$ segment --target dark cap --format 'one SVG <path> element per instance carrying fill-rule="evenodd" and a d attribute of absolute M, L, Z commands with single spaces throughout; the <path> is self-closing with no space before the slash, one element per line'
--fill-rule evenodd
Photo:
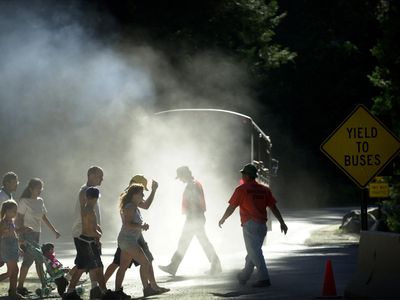
<path fill-rule="evenodd" d="M 95 187 L 89 187 L 86 191 L 86 197 L 91 198 L 98 198 L 99 196 L 99 189 Z"/>
<path fill-rule="evenodd" d="M 248 164 L 244 166 L 240 171 L 243 175 L 244 174 L 251 176 L 251 177 L 256 178 L 258 176 L 257 173 L 257 169 L 254 165 L 250 164 Z"/>
<path fill-rule="evenodd" d="M 178 168 L 177 168 L 176 173 L 177 175 L 176 174 L 176 179 L 184 177 L 192 177 L 192 174 L 188 166 L 182 166 Z"/>

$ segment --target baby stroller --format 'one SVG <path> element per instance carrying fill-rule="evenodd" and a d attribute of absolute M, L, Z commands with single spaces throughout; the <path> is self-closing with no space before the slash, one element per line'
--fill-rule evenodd
<path fill-rule="evenodd" d="M 43 278 L 40 278 L 41 284 L 41 288 L 36 289 L 35 293 L 38 297 L 49 296 L 53 288 L 52 289 L 51 283 L 54 282 L 57 287 L 58 294 L 62 296 L 65 290 L 69 283 L 65 276 L 69 272 L 69 268 L 64 268 L 60 262 L 55 258 L 54 251 L 54 245 L 50 243 L 44 244 L 40 247 L 36 242 L 30 241 L 24 241 L 26 248 L 30 250 L 33 254 L 36 261 L 42 262 L 45 266 L 43 274 Z"/>

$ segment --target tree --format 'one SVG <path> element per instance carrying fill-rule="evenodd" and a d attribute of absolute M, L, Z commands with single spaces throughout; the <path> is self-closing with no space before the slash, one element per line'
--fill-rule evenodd
<path fill-rule="evenodd" d="M 373 109 L 374 113 L 388 121 L 396 135 L 400 135 L 400 45 L 398 41 L 400 40 L 400 5 L 399 1 L 382 0 L 377 9 L 377 17 L 381 27 L 382 36 L 378 41 L 375 47 L 372 48 L 371 52 L 377 58 L 378 63 L 371 75 L 369 77 L 371 81 L 379 90 L 379 94 L 373 98 L 374 102 Z"/>
<path fill-rule="evenodd" d="M 266 69 L 278 67 L 294 58 L 296 54 L 274 41 L 275 29 L 284 17 L 285 13 L 278 13 L 278 5 L 277 0 L 239 0 L 235 1 L 225 0 L 184 1 L 180 0 L 166 1 L 153 0 L 147 1 L 137 1 L 133 2 L 129 0 L 113 1 L 104 1 L 97 1 L 102 8 L 112 13 L 128 35 L 140 34 L 146 40 L 151 40 L 152 45 L 157 45 L 164 50 L 174 49 L 174 51 L 165 51 L 171 56 L 190 59 L 192 55 L 212 49 L 217 49 L 248 63 L 251 69 L 262 72 Z"/>
<path fill-rule="evenodd" d="M 371 51 L 378 61 L 377 65 L 372 73 L 369 77 L 372 83 L 379 88 L 379 94 L 374 99 L 373 112 L 385 121 L 391 128 L 398 137 L 400 133 L 400 46 L 398 41 L 400 40 L 400 3 L 396 1 L 386 0 L 381 0 L 377 9 L 377 17 L 381 27 L 382 36 L 378 41 L 376 45 Z M 386 213 L 386 221 L 388 226 L 391 231 L 400 232 L 400 183 L 399 179 L 400 169 L 400 164 L 398 158 L 393 165 L 393 172 L 395 176 L 391 177 L 392 186 L 391 189 L 391 200 L 385 201 L 383 206 Z"/>

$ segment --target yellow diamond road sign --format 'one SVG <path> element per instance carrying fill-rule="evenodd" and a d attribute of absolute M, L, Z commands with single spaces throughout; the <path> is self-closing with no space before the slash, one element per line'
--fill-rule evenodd
<path fill-rule="evenodd" d="M 380 173 L 389 162 L 397 155 L 400 150 L 400 140 L 392 133 L 374 116 L 362 105 L 358 105 L 355 109 L 321 145 L 321 150 L 358 185 L 363 188 L 368 184 L 370 180 Z"/>

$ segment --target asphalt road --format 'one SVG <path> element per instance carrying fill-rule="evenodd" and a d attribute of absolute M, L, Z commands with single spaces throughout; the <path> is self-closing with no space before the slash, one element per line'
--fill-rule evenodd
<path fill-rule="evenodd" d="M 245 286 L 240 286 L 236 280 L 235 274 L 243 267 L 245 254 L 243 242 L 239 236 L 234 241 L 230 241 L 233 250 L 229 252 L 229 247 L 220 254 L 223 270 L 221 274 L 212 277 L 205 274 L 209 267 L 204 257 L 196 249 L 200 245 L 195 245 L 182 263 L 176 277 L 169 276 L 158 269 L 157 265 L 168 261 L 169 256 L 161 251 L 152 251 L 155 257 L 154 266 L 156 278 L 160 285 L 170 288 L 172 290 L 166 294 L 150 297 L 152 299 L 298 299 L 314 299 L 322 296 L 322 289 L 324 280 L 325 264 L 329 258 L 332 263 L 336 289 L 338 297 L 342 296 L 345 287 L 356 269 L 358 236 L 341 234 L 338 230 L 342 217 L 350 208 L 326 208 L 326 209 L 295 211 L 285 211 L 285 217 L 289 230 L 286 236 L 280 232 L 278 224 L 273 223 L 272 231 L 268 233 L 264 251 L 271 278 L 272 285 L 267 288 L 251 288 L 251 281 Z M 123 290 L 135 298 L 143 297 L 142 289 L 137 268 L 133 268 L 127 272 Z M 66 242 L 57 245 L 57 254 L 60 261 L 67 266 L 73 266 L 74 252 L 72 243 Z M 112 260 L 112 255 L 116 247 L 114 243 L 104 243 L 103 254 L 103 262 L 106 267 Z M 26 286 L 33 291 L 39 285 L 32 266 L 29 274 Z M 1 295 L 6 295 L 8 287 L 8 282 L 2 282 L 0 286 Z M 87 280 L 83 285 L 85 292 L 83 298 L 88 299 L 89 284 Z M 112 290 L 114 286 L 114 275 L 107 284 Z M 88 279 L 85 274 L 81 279 Z"/>

